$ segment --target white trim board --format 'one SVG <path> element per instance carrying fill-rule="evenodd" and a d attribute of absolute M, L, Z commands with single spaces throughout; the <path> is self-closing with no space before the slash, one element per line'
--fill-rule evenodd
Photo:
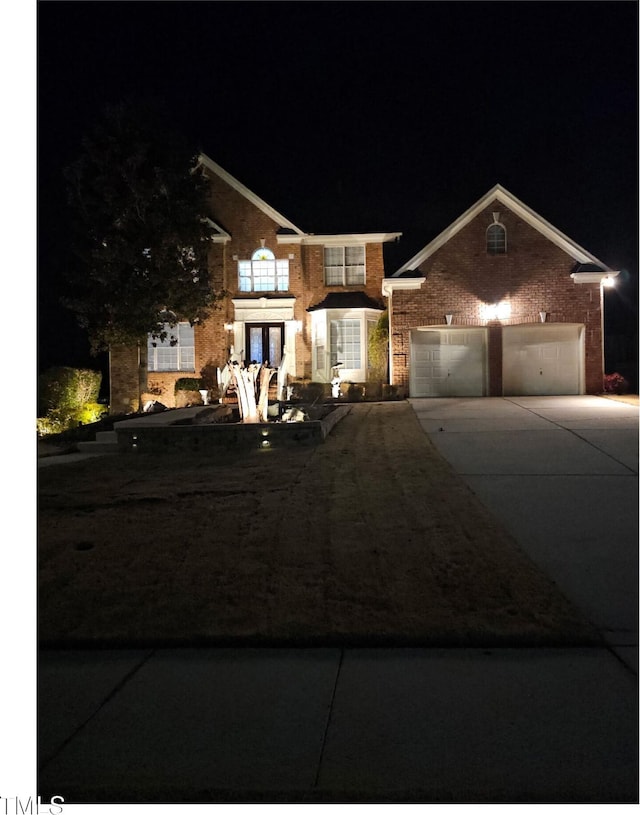
<path fill-rule="evenodd" d="M 455 221 L 394 273 L 392 277 L 400 276 L 405 271 L 417 269 L 420 265 L 454 236 L 495 200 L 501 203 L 579 263 L 592 263 L 600 267 L 608 274 L 612 271 L 607 265 L 581 247 L 539 215 L 499 184 L 498 183 Z"/>
<path fill-rule="evenodd" d="M 249 189 L 205 154 L 201 152 L 198 162 L 215 174 L 248 200 L 255 206 L 274 221 L 282 228 L 287 228 L 291 229 L 298 235 L 304 235 L 305 233 Z"/>

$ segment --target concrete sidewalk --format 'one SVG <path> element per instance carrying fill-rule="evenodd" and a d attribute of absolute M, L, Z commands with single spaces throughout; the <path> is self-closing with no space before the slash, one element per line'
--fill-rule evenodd
<path fill-rule="evenodd" d="M 637 711 L 637 458 L 638 408 L 595 397 L 505 399 L 411 400 L 417 417 L 444 456 L 511 531 L 522 546 L 601 629 L 610 646 L 567 649 L 173 649 L 43 653 L 40 662 L 40 796 L 62 795 L 67 802 L 203 802 L 338 801 L 634 803 L 638 801 Z"/>

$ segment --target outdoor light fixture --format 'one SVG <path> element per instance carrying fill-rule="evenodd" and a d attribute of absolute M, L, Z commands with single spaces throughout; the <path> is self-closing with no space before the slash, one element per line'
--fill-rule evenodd
<path fill-rule="evenodd" d="M 224 329 L 227 331 L 232 331 L 234 326 L 233 327 L 233 323 L 225 323 L 224 325 Z"/>
<path fill-rule="evenodd" d="M 602 283 L 603 287 L 612 288 L 615 286 L 615 278 L 612 276 L 607 276 L 603 278 Z"/>
<path fill-rule="evenodd" d="M 451 325 L 453 317 L 453 315 L 451 314 L 446 314 L 445 317 L 447 325 Z"/>
<path fill-rule="evenodd" d="M 543 311 L 540 311 L 539 313 L 540 321 L 545 324 L 547 316 L 547 312 Z"/>
<path fill-rule="evenodd" d="M 509 318 L 511 314 L 511 304 L 505 301 L 495 304 L 483 304 L 480 309 L 482 319 L 487 320 L 501 320 Z"/>

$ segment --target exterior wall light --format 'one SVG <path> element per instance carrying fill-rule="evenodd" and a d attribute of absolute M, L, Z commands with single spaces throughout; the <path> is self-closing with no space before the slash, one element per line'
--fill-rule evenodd
<path fill-rule="evenodd" d="M 615 287 L 615 277 L 611 276 L 607 276 L 603 278 L 602 283 L 603 287 L 611 288 Z"/>
<path fill-rule="evenodd" d="M 547 312 L 543 311 L 540 311 L 539 314 L 540 319 L 541 323 L 545 323 L 546 321 L 547 316 Z"/>
<path fill-rule="evenodd" d="M 224 329 L 227 331 L 232 331 L 234 327 L 234 324 L 232 323 L 225 323 L 224 325 Z"/>
<path fill-rule="evenodd" d="M 452 324 L 453 315 L 451 314 L 447 314 L 445 316 L 447 326 Z"/>
<path fill-rule="evenodd" d="M 482 319 L 487 320 L 499 320 L 508 319 L 511 315 L 511 304 L 505 301 L 495 304 L 485 304 L 481 306 L 480 311 Z"/>

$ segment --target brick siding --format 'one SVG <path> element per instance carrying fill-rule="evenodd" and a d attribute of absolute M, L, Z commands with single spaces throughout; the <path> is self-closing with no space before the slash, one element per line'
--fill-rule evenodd
<path fill-rule="evenodd" d="M 325 286 L 323 245 L 302 245 L 294 235 L 291 243 L 278 242 L 279 225 L 243 195 L 214 173 L 210 173 L 211 218 L 232 237 L 225 243 L 212 244 L 209 256 L 209 270 L 215 287 L 226 291 L 228 295 L 211 313 L 204 323 L 195 327 L 195 372 L 149 372 L 146 381 L 141 382 L 142 402 L 155 399 L 170 407 L 175 407 L 174 384 L 178 378 L 190 375 L 200 377 L 207 374 L 215 379 L 215 369 L 224 366 L 228 359 L 231 339 L 223 325 L 234 321 L 233 298 L 257 298 L 260 293 L 243 293 L 238 290 L 238 260 L 249 260 L 263 239 L 265 247 L 273 252 L 277 259 L 286 259 L 289 263 L 289 290 L 285 293 L 264 293 L 266 297 L 295 297 L 294 318 L 302 323 L 302 331 L 295 336 L 296 377 L 310 379 L 312 354 L 311 320 L 306 308 L 322 301 L 330 291 L 347 291 L 349 287 Z M 119 412 L 125 404 L 138 406 L 138 354 L 115 348 L 112 352 L 111 412 Z M 382 244 L 367 244 L 366 249 L 366 285 L 354 287 L 382 303 L 381 288 L 384 272 Z M 146 349 L 146 340 L 141 344 Z"/>
<path fill-rule="evenodd" d="M 511 306 L 511 317 L 491 325 L 489 331 L 489 395 L 500 395 L 502 391 L 502 326 L 540 322 L 539 312 L 546 311 L 546 322 L 577 323 L 585 325 L 585 389 L 587 393 L 601 393 L 603 380 L 601 291 L 598 283 L 576 285 L 570 276 L 576 267 L 576 261 L 498 201 L 491 204 L 437 250 L 418 269 L 427 278 L 421 289 L 393 292 L 391 349 L 395 383 L 407 393 L 409 384 L 409 352 L 410 330 L 419 326 L 445 325 L 445 314 L 453 314 L 452 325 L 488 325 L 481 317 L 481 305 L 508 301 Z M 486 251 L 486 229 L 493 221 L 492 212 L 500 212 L 500 221 L 507 230 L 507 254 L 489 256 Z"/>

